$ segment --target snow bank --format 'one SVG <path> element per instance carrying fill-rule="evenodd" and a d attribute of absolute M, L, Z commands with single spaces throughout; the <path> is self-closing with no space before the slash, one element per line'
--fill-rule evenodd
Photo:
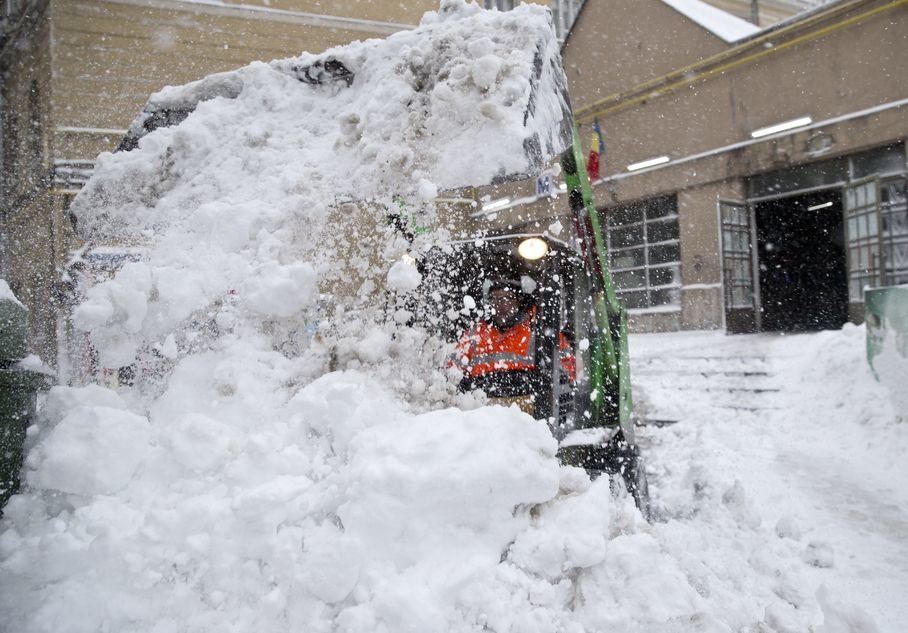
<path fill-rule="evenodd" d="M 6 630 L 31 631 L 145 630 L 149 631 L 248 630 L 448 631 L 479 616 L 484 596 L 468 591 L 476 582 L 496 586 L 499 566 L 533 584 L 529 574 L 500 559 L 510 543 L 533 523 L 531 508 L 554 497 L 560 485 L 555 443 L 545 426 L 514 409 L 442 410 L 415 416 L 403 410 L 388 391 L 361 373 L 331 373 L 298 390 L 281 387 L 278 369 L 237 352 L 232 360 L 247 362 L 245 376 L 233 375 L 226 359 L 199 357 L 146 418 L 131 412 L 124 396 L 99 387 L 53 389 L 31 442 L 27 493 L 9 504 L 0 545 L 4 581 L 0 598 Z M 559 556 L 570 567 L 589 565 L 602 558 L 574 548 Z M 230 396 L 223 396 L 226 373 L 242 382 Z"/>
<path fill-rule="evenodd" d="M 652 526 L 664 561 L 652 565 L 680 571 L 696 595 L 690 598 L 697 617 L 689 622 L 674 621 L 670 631 L 866 631 L 896 633 L 908 626 L 908 611 L 899 599 L 908 578 L 908 567 L 901 552 L 905 522 L 899 509 L 908 504 L 908 493 L 901 484 L 908 476 L 903 456 L 908 447 L 908 429 L 887 390 L 875 381 L 865 358 L 865 328 L 847 325 L 842 330 L 794 335 L 725 336 L 722 332 L 634 336 L 630 343 L 637 381 L 650 381 L 651 404 L 658 411 L 675 411 L 676 425 L 642 431 L 653 479 L 654 507 L 669 521 Z M 721 394 L 731 377 L 724 372 L 753 376 L 736 384 L 738 390 Z M 641 619 L 639 613 L 627 612 L 628 631 Z M 609 541 L 609 555 L 618 554 L 619 539 Z M 756 397 L 740 387 L 763 390 Z"/>

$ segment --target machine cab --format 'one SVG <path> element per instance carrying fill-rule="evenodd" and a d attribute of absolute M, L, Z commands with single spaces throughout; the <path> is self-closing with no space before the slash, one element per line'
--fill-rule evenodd
<path fill-rule="evenodd" d="M 548 421 L 557 440 L 563 439 L 576 430 L 615 426 L 617 398 L 609 397 L 594 357 L 602 335 L 597 327 L 592 301 L 593 291 L 579 253 L 572 240 L 565 240 L 540 233 L 518 233 L 492 236 L 450 243 L 430 253 L 424 265 L 428 291 L 422 302 L 428 306 L 428 322 L 450 342 L 460 343 L 451 362 L 465 372 L 460 387 L 465 390 L 480 389 L 495 403 L 516 404 L 535 418 Z M 465 341 L 492 318 L 489 289 L 502 279 L 515 282 L 529 331 L 532 362 L 515 370 L 502 361 L 499 371 L 473 376 L 469 370 L 471 359 L 459 355 Z"/>

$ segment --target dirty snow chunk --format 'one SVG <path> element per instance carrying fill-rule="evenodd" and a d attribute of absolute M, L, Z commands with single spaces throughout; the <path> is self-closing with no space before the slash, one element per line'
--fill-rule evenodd
<path fill-rule="evenodd" d="M 39 412 L 38 424 L 43 431 L 47 431 L 55 426 L 68 415 L 71 411 L 86 407 L 98 406 L 116 409 L 126 409 L 126 404 L 122 397 L 113 390 L 96 385 L 88 385 L 81 388 L 75 388 L 63 386 L 55 386 L 48 392 L 47 397 Z"/>
<path fill-rule="evenodd" d="M 146 419 L 128 411 L 98 406 L 75 410 L 60 421 L 28 456 L 28 483 L 32 486 L 81 495 L 111 494 L 125 487 L 141 464 L 150 448 L 151 430 Z"/>
<path fill-rule="evenodd" d="M 114 279 L 105 284 L 90 288 L 87 294 L 87 300 L 76 309 L 74 319 L 78 327 L 86 332 L 101 326 L 119 325 L 128 333 L 136 333 L 140 331 L 148 309 L 147 297 L 152 287 L 152 272 L 147 264 L 131 262 L 125 264 Z"/>
<path fill-rule="evenodd" d="M 290 317 L 315 304 L 318 297 L 317 279 L 312 265 L 308 263 L 295 263 L 284 265 L 269 263 L 256 268 L 245 282 L 241 295 L 244 304 L 258 314 L 277 317 Z"/>
<path fill-rule="evenodd" d="M 40 357 L 34 354 L 29 354 L 29 355 L 15 363 L 16 368 L 50 374 L 53 375 L 53 370 L 44 363 L 40 358 Z"/>
<path fill-rule="evenodd" d="M 381 411 L 393 411 L 396 406 L 385 391 L 364 375 L 353 371 L 330 373 L 320 377 L 294 395 L 287 405 L 287 414 L 291 420 L 303 422 L 316 436 L 328 438 L 333 453 L 342 456 L 346 455 L 348 445 L 352 438 L 371 425 L 381 423 L 383 418 L 374 414 Z M 377 330 L 372 332 L 373 338 L 388 340 L 383 332 Z"/>
<path fill-rule="evenodd" d="M 356 350 L 357 354 L 360 359 L 369 363 L 376 363 L 388 358 L 392 343 L 391 333 L 379 328 L 373 328 L 359 341 Z"/>
<path fill-rule="evenodd" d="M 137 334 L 143 329 L 148 311 L 148 298 L 153 288 L 152 271 L 148 265 L 138 262 L 131 262 L 124 265 L 113 279 L 89 289 L 85 301 L 74 310 L 73 321 L 78 329 L 92 333 L 92 343 L 99 354 L 101 365 L 108 367 L 117 367 L 131 364 L 135 359 L 139 338 Z"/>
<path fill-rule="evenodd" d="M 404 293 L 413 291 L 418 287 L 422 280 L 422 276 L 414 265 L 405 261 L 401 260 L 392 265 L 387 275 L 387 282 L 389 287 L 393 290 Z"/>
<path fill-rule="evenodd" d="M 490 407 L 467 412 L 449 409 L 408 417 L 367 429 L 350 441 L 350 463 L 346 501 L 338 512 L 348 534 L 358 535 L 366 545 L 367 552 L 381 552 L 407 564 L 421 564 L 443 555 L 443 551 L 460 547 L 498 557 L 514 535 L 515 526 L 526 521 L 522 514 L 514 515 L 515 508 L 548 501 L 558 493 L 559 468 L 555 453 L 558 446 L 545 425 L 515 408 Z M 400 522 L 402 516 L 411 517 L 410 521 Z"/>
<path fill-rule="evenodd" d="M 371 427 L 354 437 L 349 446 L 349 467 L 333 483 L 341 488 L 335 513 L 345 529 L 320 544 L 320 550 L 348 552 L 331 555 L 361 569 L 356 589 L 351 592 L 358 604 L 340 613 L 350 631 L 446 631 L 445 623 L 460 618 L 450 601 L 460 587 L 480 580 L 495 569 L 508 545 L 529 522 L 529 506 L 552 499 L 558 492 L 559 468 L 555 453 L 557 446 L 544 424 L 515 409 L 493 407 L 466 412 L 449 409 L 413 417 L 389 412 L 395 418 L 383 424 Z M 343 581 L 353 576 L 335 569 L 331 574 L 336 599 L 349 587 Z"/>
<path fill-rule="evenodd" d="M 475 59 L 483 58 L 493 53 L 494 49 L 494 43 L 487 37 L 482 37 L 469 42 L 467 46 L 467 50 L 471 56 Z"/>
<path fill-rule="evenodd" d="M 533 278 L 528 275 L 522 275 L 520 279 L 521 289 L 525 294 L 532 294 L 536 290 L 537 284 Z"/>

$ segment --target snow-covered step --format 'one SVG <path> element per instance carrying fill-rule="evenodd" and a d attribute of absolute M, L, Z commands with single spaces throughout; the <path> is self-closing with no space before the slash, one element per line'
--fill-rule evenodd
<path fill-rule="evenodd" d="M 632 383 L 648 385 L 661 388 L 696 389 L 711 391 L 721 390 L 768 391 L 778 391 L 781 387 L 779 380 L 774 376 L 765 372 L 745 374 L 732 374 L 719 372 L 711 374 L 667 372 L 653 373 L 640 371 L 632 374 Z"/>
<path fill-rule="evenodd" d="M 632 373 L 636 370 L 646 372 L 656 372 L 715 373 L 726 373 L 730 372 L 743 373 L 770 373 L 776 361 L 757 356 L 748 358 L 730 357 L 726 358 L 688 357 L 681 358 L 675 357 L 652 358 L 639 360 L 635 362 L 632 357 L 631 365 Z"/>

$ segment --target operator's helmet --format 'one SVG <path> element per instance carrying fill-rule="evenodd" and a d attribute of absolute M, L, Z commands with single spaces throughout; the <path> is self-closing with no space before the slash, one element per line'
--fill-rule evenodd
<path fill-rule="evenodd" d="M 484 295 L 488 296 L 493 290 L 504 289 L 509 289 L 517 293 L 522 292 L 522 287 L 520 281 L 512 278 L 496 278 L 485 281 L 484 285 Z"/>
<path fill-rule="evenodd" d="M 483 286 L 483 295 L 487 298 L 492 289 L 509 288 L 522 295 L 531 295 L 536 289 L 537 285 L 534 279 L 527 275 L 522 275 L 518 277 L 500 277 L 490 278 L 484 281 Z"/>

